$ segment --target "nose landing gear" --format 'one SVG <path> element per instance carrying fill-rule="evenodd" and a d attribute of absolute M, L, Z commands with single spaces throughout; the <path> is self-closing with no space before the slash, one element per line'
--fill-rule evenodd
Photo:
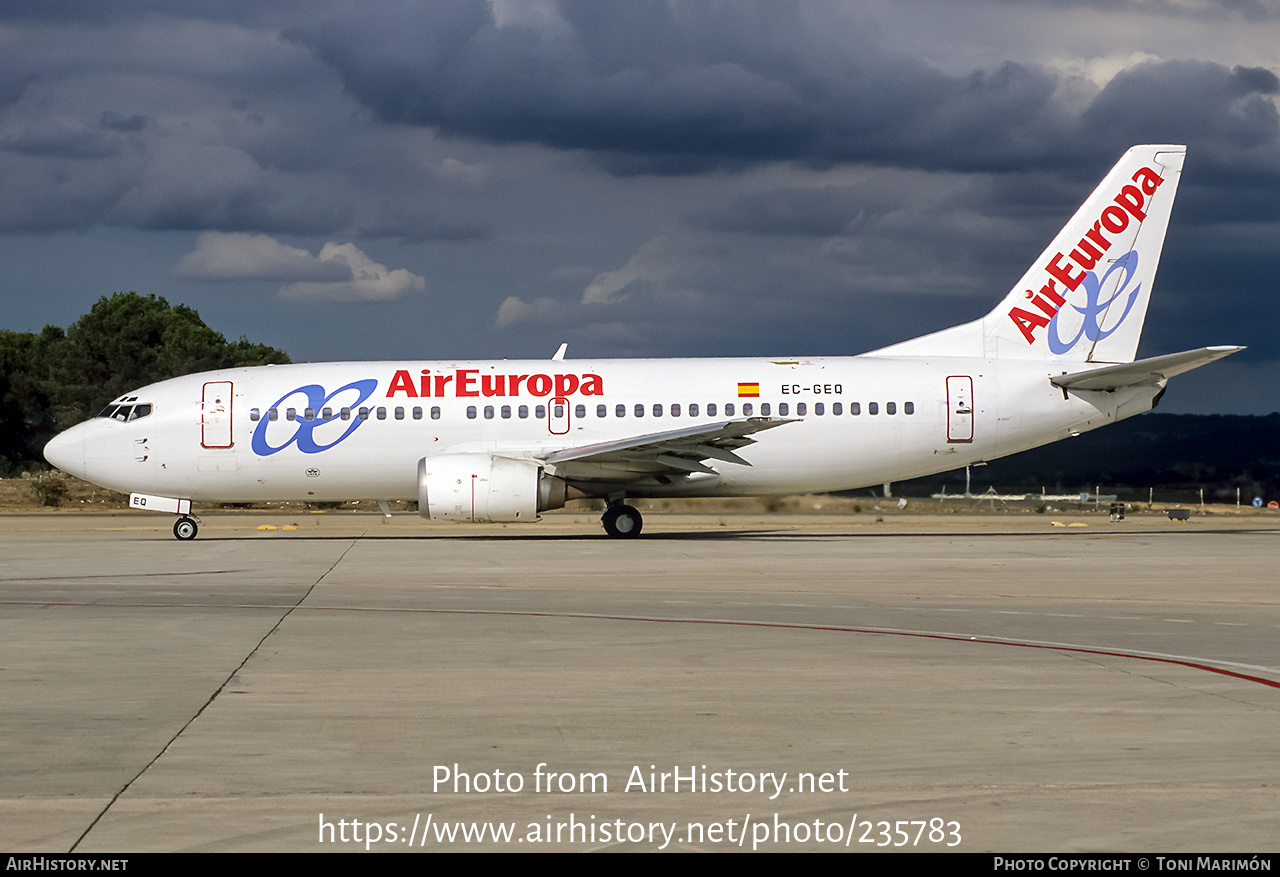
<path fill-rule="evenodd" d="M 176 538 L 182 541 L 188 541 L 192 540 L 196 537 L 198 530 L 198 524 L 193 518 L 185 516 L 180 518 L 174 525 L 173 529 L 173 533 Z"/>

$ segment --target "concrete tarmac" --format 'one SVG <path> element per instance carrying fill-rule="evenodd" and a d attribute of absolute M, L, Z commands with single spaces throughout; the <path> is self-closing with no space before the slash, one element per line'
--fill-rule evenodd
<path fill-rule="evenodd" d="M 1276 517 L 1195 517 L 1186 525 L 1160 519 L 1016 515 L 912 517 L 646 516 L 644 537 L 609 541 L 594 516 L 556 515 L 535 526 L 432 525 L 410 515 L 251 513 L 206 516 L 196 542 L 174 541 L 169 517 L 124 513 L 0 517 L 0 849 L 37 852 L 533 850 L 860 850 L 1260 852 L 1280 851 L 1280 582 Z"/>

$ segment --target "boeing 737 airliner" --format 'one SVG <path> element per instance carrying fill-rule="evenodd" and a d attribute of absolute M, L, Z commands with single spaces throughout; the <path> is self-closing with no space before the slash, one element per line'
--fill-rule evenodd
<path fill-rule="evenodd" d="M 1185 153 L 1184 145 L 1148 145 L 1131 148 L 998 306 L 979 320 L 854 357 L 565 361 L 563 348 L 547 361 L 357 362 L 258 367 L 196 374 L 143 387 L 114 401 L 99 415 L 50 441 L 44 455 L 59 469 L 131 496 L 131 507 L 179 515 L 173 531 L 179 540 L 196 537 L 191 502 L 378 500 L 416 499 L 423 518 L 475 522 L 529 522 L 575 498 L 604 498 L 603 526 L 611 537 L 635 537 L 641 531 L 641 515 L 624 500 L 637 497 L 757 495 L 849 489 L 931 474 L 1029 449 L 1145 412 L 1157 404 L 1169 378 L 1237 351 L 1239 347 L 1211 347 L 1134 361 Z"/>

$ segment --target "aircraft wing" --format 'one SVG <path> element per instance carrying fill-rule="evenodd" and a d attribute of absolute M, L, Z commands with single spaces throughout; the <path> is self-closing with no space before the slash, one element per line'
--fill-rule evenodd
<path fill-rule="evenodd" d="M 1064 389 L 1087 390 L 1113 390 L 1146 384 L 1154 384 L 1244 349 L 1238 346 L 1216 346 L 1092 369 L 1050 377 L 1051 383 Z"/>
<path fill-rule="evenodd" d="M 733 451 L 756 442 L 750 435 L 796 421 L 782 418 L 755 417 L 746 419 L 720 422 L 553 451 L 546 459 L 562 476 L 623 481 L 666 473 L 683 475 L 695 472 L 717 474 L 702 461 L 713 460 L 747 466 L 752 465 Z"/>

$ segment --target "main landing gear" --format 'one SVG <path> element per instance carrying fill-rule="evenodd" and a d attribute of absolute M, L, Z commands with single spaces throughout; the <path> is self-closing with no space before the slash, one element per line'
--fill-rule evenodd
<path fill-rule="evenodd" d="M 608 535 L 614 538 L 634 538 L 640 534 L 642 527 L 642 516 L 634 507 L 619 503 L 609 507 L 602 517 L 602 523 Z"/>
<path fill-rule="evenodd" d="M 196 537 L 198 530 L 198 525 L 196 520 L 190 517 L 183 516 L 174 524 L 173 533 L 176 538 L 182 541 L 188 541 L 192 540 Z"/>

